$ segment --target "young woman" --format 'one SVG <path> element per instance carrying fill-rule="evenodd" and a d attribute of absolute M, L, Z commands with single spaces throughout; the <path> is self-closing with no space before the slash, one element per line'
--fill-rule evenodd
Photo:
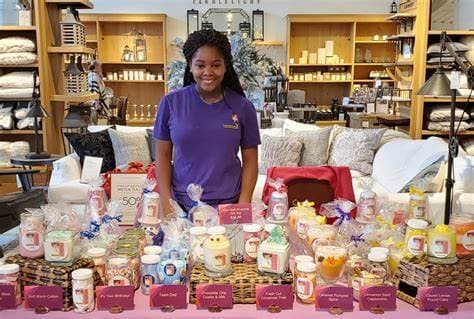
<path fill-rule="evenodd" d="M 193 205 L 186 192 L 187 186 L 192 183 L 202 185 L 204 192 L 201 200 L 211 205 L 216 205 L 224 203 L 250 202 L 257 178 L 257 147 L 260 143 L 260 139 L 255 109 L 251 103 L 245 96 L 236 73 L 233 67 L 230 43 L 225 35 L 213 30 L 201 30 L 191 34 L 184 45 L 183 51 L 187 64 L 185 71 L 183 88 L 167 94 L 161 101 L 154 128 L 154 135 L 157 145 L 157 173 L 162 205 L 162 215 L 172 211 L 168 199 L 173 198 L 188 211 Z M 242 155 L 242 165 L 237 155 L 240 147 Z M 170 164 L 173 156 L 173 165 Z"/>

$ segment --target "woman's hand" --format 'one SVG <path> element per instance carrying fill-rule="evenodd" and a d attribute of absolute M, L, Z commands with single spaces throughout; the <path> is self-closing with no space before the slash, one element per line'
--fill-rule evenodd
<path fill-rule="evenodd" d="M 243 165 L 242 168 L 242 182 L 241 193 L 239 199 L 239 203 L 251 203 L 253 193 L 257 179 L 258 171 L 258 150 L 256 146 L 252 148 L 241 149 Z"/>
<path fill-rule="evenodd" d="M 172 145 L 171 141 L 156 140 L 156 148 L 157 152 L 156 157 L 156 175 L 160 192 L 160 217 L 163 219 L 169 214 L 173 212 L 173 208 L 171 204 L 171 190 L 172 168 L 171 164 L 172 152 Z"/>

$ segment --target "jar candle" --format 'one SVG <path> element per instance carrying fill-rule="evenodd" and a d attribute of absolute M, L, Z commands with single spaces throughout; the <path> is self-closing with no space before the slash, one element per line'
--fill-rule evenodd
<path fill-rule="evenodd" d="M 21 256 L 29 258 L 36 258 L 43 257 L 44 253 L 44 247 L 43 243 L 44 239 L 44 215 L 40 213 L 22 213 L 21 216 L 19 244 L 20 254 Z"/>
<path fill-rule="evenodd" d="M 327 284 L 333 284 L 339 280 L 344 272 L 344 268 L 346 264 L 348 257 L 348 253 L 347 248 L 338 246 L 336 242 L 331 241 L 324 244 L 320 243 L 317 246 L 315 250 L 315 259 L 318 269 L 319 274 L 322 280 Z"/>
<path fill-rule="evenodd" d="M 141 252 L 142 252 L 144 248 L 147 244 L 146 243 L 146 234 L 144 230 L 136 228 L 133 228 L 128 230 L 122 235 L 121 239 L 134 238 L 138 240 L 138 246 Z"/>
<path fill-rule="evenodd" d="M 91 312 L 94 308 L 94 290 L 93 273 L 91 269 L 78 269 L 73 271 L 71 275 L 72 277 L 72 294 L 74 307 L 74 311 L 78 313 L 84 313 Z"/>
<path fill-rule="evenodd" d="M 106 281 L 105 271 L 106 259 L 105 254 L 106 256 L 106 250 L 107 249 L 98 247 L 96 248 L 92 248 L 87 251 L 87 253 L 88 257 L 92 259 L 94 263 L 95 270 L 99 275 L 103 283 L 107 282 Z"/>
<path fill-rule="evenodd" d="M 319 225 L 315 226 L 308 230 L 307 236 L 308 238 L 308 242 L 311 242 L 311 246 L 313 250 L 314 251 L 319 242 L 320 243 L 324 243 L 335 240 L 337 234 L 337 230 L 336 226 L 327 224 L 323 224 L 325 225 Z"/>
<path fill-rule="evenodd" d="M 149 218 L 153 220 L 154 220 L 158 219 L 159 199 L 159 194 L 155 192 L 147 192 L 149 193 L 144 193 L 143 196 L 141 206 L 141 215 L 140 217 L 145 220 Z"/>
<path fill-rule="evenodd" d="M 119 249 L 115 249 L 114 251 L 114 255 L 119 256 L 124 256 L 128 258 L 129 262 L 129 266 L 132 273 L 131 282 L 130 284 L 137 290 L 140 286 L 140 278 L 141 280 L 140 271 L 140 263 L 139 252 L 135 249 L 125 248 L 121 248 Z"/>
<path fill-rule="evenodd" d="M 410 194 L 408 214 L 408 218 L 413 219 L 423 219 L 428 220 L 428 200 L 427 196 L 424 192 L 418 191 L 412 191 Z"/>
<path fill-rule="evenodd" d="M 204 261 L 204 253 L 203 248 L 204 242 L 207 238 L 208 237 L 207 228 L 202 226 L 194 226 L 189 229 L 190 237 L 190 245 L 191 255 L 193 259 L 193 261 L 199 263 L 203 263 Z"/>
<path fill-rule="evenodd" d="M 293 257 L 290 257 L 289 264 L 290 271 L 294 274 L 297 264 L 301 262 L 314 262 L 314 258 L 312 256 L 304 255 L 298 255 Z"/>
<path fill-rule="evenodd" d="M 126 257 L 113 257 L 108 260 L 106 268 L 106 272 L 107 284 L 110 286 L 127 286 L 132 285 L 132 281 L 133 275 L 132 270 L 130 267 L 130 260 Z"/>
<path fill-rule="evenodd" d="M 179 259 L 169 259 L 161 262 L 158 269 L 159 283 L 166 285 L 171 285 L 180 284 L 184 278 L 186 274 L 186 265 L 184 261 Z"/>
<path fill-rule="evenodd" d="M 385 280 L 387 277 L 388 268 L 387 259 L 387 255 L 386 255 L 377 251 L 369 253 L 367 260 L 363 260 L 359 262 L 352 263 L 349 271 L 349 287 L 353 288 L 354 299 L 359 300 L 359 291 L 362 286 L 379 286 L 383 285 Z"/>
<path fill-rule="evenodd" d="M 428 242 L 427 246 L 428 260 L 433 263 L 444 264 L 452 264 L 457 262 L 456 251 L 456 232 L 447 225 L 438 225 L 432 229 L 428 230 Z"/>
<path fill-rule="evenodd" d="M 424 220 L 420 219 L 409 219 L 407 223 L 407 229 L 405 237 L 405 241 L 404 256 L 410 258 L 416 257 L 416 258 L 420 259 L 424 256 L 425 252 L 425 248 L 427 239 L 427 232 L 428 222 Z"/>
<path fill-rule="evenodd" d="M 305 303 L 314 303 L 315 301 L 314 289 L 315 289 L 317 277 L 316 270 L 316 264 L 312 262 L 301 262 L 296 265 L 295 280 L 296 278 L 296 293 L 298 301 Z"/>
<path fill-rule="evenodd" d="M 310 224 L 314 225 L 318 225 L 317 216 L 315 215 L 302 215 L 297 219 L 296 226 L 296 230 L 297 234 L 300 239 L 306 239 L 307 235 L 307 233 Z"/>
<path fill-rule="evenodd" d="M 16 288 L 14 289 L 15 293 L 15 297 L 16 305 L 20 305 L 22 303 L 21 292 L 20 284 L 19 279 L 20 266 L 16 264 L 3 264 L 5 265 L 0 265 L 0 284 L 3 284 L 12 285 Z"/>
<path fill-rule="evenodd" d="M 257 258 L 257 253 L 258 247 L 260 243 L 262 227 L 260 224 L 251 224 L 247 225 L 243 225 L 244 239 L 243 237 L 244 247 L 244 262 L 249 263 L 255 263 Z"/>
<path fill-rule="evenodd" d="M 104 215 L 106 211 L 106 201 L 107 199 L 105 191 L 102 187 L 93 187 L 89 189 L 87 199 L 87 210 L 91 215 L 95 217 Z M 114 80 L 117 80 L 117 73 L 114 73 Z"/>
<path fill-rule="evenodd" d="M 456 233 L 456 253 L 460 256 L 474 254 L 474 221 L 473 217 L 467 216 L 454 216 L 451 220 L 451 226 L 455 229 Z"/>
<path fill-rule="evenodd" d="M 209 237 L 204 241 L 204 255 L 205 275 L 211 277 L 224 277 L 229 275 L 232 273 L 231 258 L 231 248 L 229 240 L 225 235 L 225 227 L 221 226 L 215 226 L 208 229 L 208 233 Z"/>
<path fill-rule="evenodd" d="M 375 221 L 376 211 L 376 193 L 370 190 L 366 190 L 361 193 L 357 207 L 357 211 L 356 220 L 361 223 L 370 223 Z"/>
<path fill-rule="evenodd" d="M 281 276 L 287 273 L 289 261 L 289 243 L 285 237 L 283 229 L 280 227 L 275 227 L 268 238 L 262 242 L 258 248 L 257 255 L 257 264 L 258 272 L 262 275 L 267 275 L 265 274 Z"/>
<path fill-rule="evenodd" d="M 160 246 L 154 245 L 149 245 L 151 246 L 146 246 L 144 249 L 144 255 L 161 255 L 162 251 L 162 248 Z"/>
<path fill-rule="evenodd" d="M 47 233 L 44 245 L 45 253 L 45 260 L 51 262 L 63 262 L 65 263 L 73 261 L 75 257 L 74 254 L 74 232 L 65 230 L 66 231 L 52 231 Z"/>
<path fill-rule="evenodd" d="M 141 289 L 143 294 L 149 295 L 151 285 L 157 284 L 159 276 L 158 275 L 158 269 L 160 261 L 160 256 L 156 255 L 145 255 L 141 257 L 141 266 L 142 264 L 141 273 Z"/>
<path fill-rule="evenodd" d="M 274 191 L 271 195 L 269 200 L 268 215 L 268 219 L 273 222 L 279 223 L 282 222 L 286 222 L 288 217 L 288 196 L 286 192 L 282 192 Z"/>
<path fill-rule="evenodd" d="M 150 217 L 143 217 L 145 218 L 138 219 L 138 221 L 140 225 L 140 229 L 144 231 L 145 233 L 145 244 L 148 245 L 153 245 L 160 231 L 160 221 L 158 218 Z"/>

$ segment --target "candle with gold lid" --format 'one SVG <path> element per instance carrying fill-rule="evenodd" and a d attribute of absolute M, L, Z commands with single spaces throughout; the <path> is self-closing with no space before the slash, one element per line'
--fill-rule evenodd
<path fill-rule="evenodd" d="M 456 254 L 456 234 L 453 229 L 446 225 L 438 225 L 432 229 L 428 233 L 428 259 L 430 262 L 444 264 L 451 264 L 456 263 L 457 259 Z"/>

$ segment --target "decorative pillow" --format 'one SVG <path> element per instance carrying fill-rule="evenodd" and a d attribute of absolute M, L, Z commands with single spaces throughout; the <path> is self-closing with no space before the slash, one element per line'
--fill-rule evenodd
<path fill-rule="evenodd" d="M 363 174 L 370 175 L 372 172 L 372 165 L 375 153 L 375 152 L 386 129 L 355 129 L 340 127 L 335 127 L 333 130 L 333 139 L 330 148 L 330 153 L 328 163 L 333 166 L 347 166 L 352 170 L 358 170 Z"/>
<path fill-rule="evenodd" d="M 0 108 L 0 129 L 12 129 L 13 127 L 12 111 L 12 107 L 8 107 L 6 108 Z"/>
<path fill-rule="evenodd" d="M 283 125 L 283 131 L 285 135 L 288 131 L 294 132 L 303 131 L 307 131 L 312 130 L 310 131 L 321 129 L 316 126 L 317 125 L 300 123 L 289 119 L 285 119 Z"/>
<path fill-rule="evenodd" d="M 430 108 L 430 111 L 428 117 L 430 121 L 437 122 L 450 122 L 451 110 L 450 106 L 442 105 L 438 105 Z M 455 120 L 458 121 L 462 120 L 464 121 L 469 120 L 469 114 L 465 112 L 464 111 L 464 110 L 460 108 L 456 108 L 455 113 Z"/>
<path fill-rule="evenodd" d="M 406 184 L 400 192 L 405 193 L 409 192 L 409 189 L 412 185 L 420 189 L 422 189 L 429 193 L 432 192 L 439 192 L 442 188 L 442 182 L 440 184 L 435 181 L 441 172 L 444 177 L 444 172 L 442 172 L 444 157 L 443 155 L 442 157 L 432 164 L 428 166 L 420 172 L 411 180 Z"/>
<path fill-rule="evenodd" d="M 147 135 L 147 129 L 151 129 L 146 127 L 137 127 L 120 125 L 116 125 L 116 129 L 118 132 L 131 133 L 142 133 L 143 135 Z M 152 129 L 154 128 L 150 128 Z"/>
<path fill-rule="evenodd" d="M 134 161 L 138 161 L 142 163 L 145 167 L 151 162 L 150 150 L 148 145 L 147 136 L 140 132 L 132 133 L 120 132 L 112 129 L 108 129 L 115 156 L 116 166 L 120 168 L 127 166 L 130 162 Z"/>
<path fill-rule="evenodd" d="M 454 42 L 453 44 L 457 52 L 462 52 L 469 51 L 469 47 L 464 44 L 465 43 L 458 42 Z M 440 51 L 440 44 L 438 43 L 434 43 L 436 44 L 433 44 L 428 47 L 427 54 L 432 54 L 441 52 Z M 441 53 L 448 53 L 450 52 L 446 49 Z"/>
<path fill-rule="evenodd" d="M 430 130 L 446 132 L 449 132 L 450 128 L 450 123 L 451 122 L 448 121 L 444 122 L 429 122 L 428 125 L 427 129 Z M 471 125 L 467 122 L 463 121 L 459 122 L 456 122 L 455 124 L 457 129 L 459 124 L 459 132 L 465 131 L 470 129 Z"/>
<path fill-rule="evenodd" d="M 20 52 L 18 53 L 0 53 L 0 65 L 7 65 L 28 64 L 32 64 L 36 62 L 37 60 L 37 56 L 35 53 L 25 52 Z"/>
<path fill-rule="evenodd" d="M 286 166 L 297 167 L 300 160 L 301 151 L 303 144 L 298 138 L 290 136 L 284 137 L 278 137 L 266 135 L 262 135 L 262 153 L 259 168 L 259 174 L 265 175 L 268 168 L 275 166 Z"/>
<path fill-rule="evenodd" d="M 19 130 L 30 128 L 34 128 L 34 118 L 25 118 L 18 121 L 16 125 Z M 43 119 L 38 119 L 38 125 L 41 125 L 41 120 Z"/>
<path fill-rule="evenodd" d="M 32 97 L 33 89 L 31 88 L 6 88 L 0 87 L 0 98 L 12 99 L 19 98 L 17 99 L 24 98 L 30 98 Z"/>
<path fill-rule="evenodd" d="M 393 140 L 394 139 L 410 139 L 410 136 L 407 134 L 403 132 L 394 130 L 392 129 L 387 129 L 383 135 L 379 144 L 377 148 L 378 149 L 384 145 L 385 144 Z"/>
<path fill-rule="evenodd" d="M 6 142 L 0 141 L 0 167 L 10 167 L 11 165 L 10 160 L 12 156 L 10 147 L 11 143 L 12 142 Z"/>
<path fill-rule="evenodd" d="M 28 142 L 26 141 L 16 141 L 18 142 L 13 142 L 10 147 L 11 148 L 12 156 L 15 157 L 27 155 L 30 151 L 30 146 Z"/>
<path fill-rule="evenodd" d="M 303 144 L 302 152 L 299 164 L 299 166 L 314 166 L 323 165 L 327 164 L 328 156 L 328 150 L 329 138 L 331 133 L 332 127 L 326 127 L 318 130 L 310 131 L 290 132 L 287 136 L 297 137 Z"/>
<path fill-rule="evenodd" d="M 462 141 L 461 144 L 467 154 L 467 155 L 474 156 L 474 138 L 470 138 Z"/>
<path fill-rule="evenodd" d="M 34 84 L 34 72 L 11 72 L 4 75 L 0 76 L 0 87 L 9 88 L 33 88 Z M 39 77 L 37 77 L 37 83 L 39 83 Z"/>
<path fill-rule="evenodd" d="M 50 181 L 50 186 L 59 185 L 75 180 L 79 180 L 81 177 L 81 164 L 79 156 L 75 152 L 62 158 L 54 162 L 53 163 L 53 170 Z"/>
<path fill-rule="evenodd" d="M 151 158 L 153 162 L 156 161 L 156 145 L 155 140 L 153 134 L 153 129 L 148 129 L 146 130 L 147 134 L 147 140 L 149 148 Z"/>
<path fill-rule="evenodd" d="M 114 150 L 108 131 L 102 131 L 95 133 L 65 133 L 65 135 L 71 145 L 80 158 L 81 166 L 83 163 L 85 156 L 94 156 L 103 158 L 103 161 L 101 169 L 101 173 L 103 173 L 115 169 L 116 166 L 114 154 Z"/>
<path fill-rule="evenodd" d="M 8 37 L 6 38 L 0 39 L 0 53 L 6 53 L 11 52 L 9 53 L 26 52 L 31 52 L 35 51 L 35 43 L 31 40 L 27 38 L 21 37 Z"/>

